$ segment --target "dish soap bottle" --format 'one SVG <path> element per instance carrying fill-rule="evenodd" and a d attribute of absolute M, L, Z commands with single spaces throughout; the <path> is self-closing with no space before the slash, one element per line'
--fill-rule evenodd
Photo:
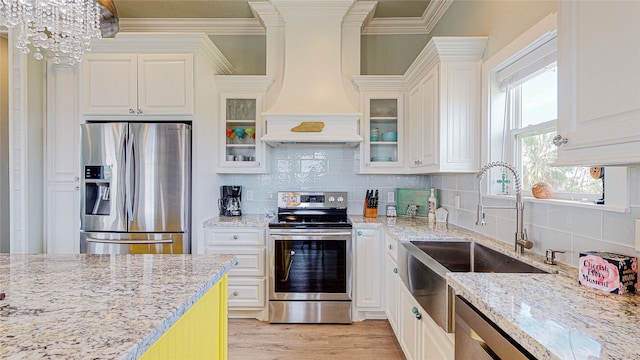
<path fill-rule="evenodd" d="M 428 199 L 428 221 L 431 222 L 435 222 L 436 218 L 436 216 L 435 212 L 437 205 L 436 201 L 437 202 L 435 194 L 435 190 L 432 186 L 432 188 L 430 188 L 430 195 Z"/>

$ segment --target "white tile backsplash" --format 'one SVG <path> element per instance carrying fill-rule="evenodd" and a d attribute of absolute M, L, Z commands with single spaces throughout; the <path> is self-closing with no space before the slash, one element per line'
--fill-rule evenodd
<path fill-rule="evenodd" d="M 263 214 L 268 211 L 276 211 L 275 192 L 280 191 L 327 190 L 340 191 L 347 191 L 349 199 L 348 210 L 351 215 L 362 215 L 363 204 L 366 189 L 378 189 L 380 194 L 379 214 L 384 216 L 387 203 L 386 193 L 397 188 L 425 188 L 430 186 L 430 177 L 417 175 L 361 175 L 356 173 L 359 166 L 359 152 L 358 148 L 335 146 L 306 146 L 296 145 L 278 147 L 268 149 L 271 173 L 258 175 L 219 174 L 218 185 L 243 185 L 243 191 L 252 190 L 255 198 L 251 201 L 243 200 L 242 205 L 242 211 L 246 214 Z"/>
<path fill-rule="evenodd" d="M 361 175 L 356 173 L 359 163 L 359 153 L 357 148 L 333 146 L 283 146 L 269 149 L 272 173 L 257 175 L 219 175 L 218 183 L 222 185 L 240 185 L 254 192 L 254 201 L 242 201 L 243 212 L 247 214 L 263 214 L 268 211 L 276 211 L 276 191 L 297 190 L 324 190 L 347 191 L 349 198 L 348 210 L 350 214 L 361 215 L 363 201 L 366 189 L 377 189 L 381 192 L 379 214 L 384 215 L 388 192 L 400 188 L 429 188 L 433 184 L 440 192 L 440 202 L 449 212 L 448 219 L 450 223 L 494 237 L 506 243 L 512 243 L 515 230 L 515 210 L 487 210 L 486 227 L 476 227 L 475 221 L 478 198 L 476 174 L 442 174 L 426 176 L 416 175 Z M 576 266 L 578 252 L 590 250 L 607 250 L 640 257 L 634 248 L 634 233 L 635 219 L 640 218 L 640 168 L 634 167 L 629 169 L 630 199 L 630 213 L 620 213 L 536 202 L 525 202 L 525 226 L 534 245 L 534 251 L 543 254 L 547 248 L 566 250 L 567 254 L 559 254 L 558 259 Z M 485 205 L 513 206 L 514 201 L 492 197 L 484 200 Z M 460 196 L 460 209 L 454 209 L 455 195 Z"/>
<path fill-rule="evenodd" d="M 629 212 L 623 213 L 536 202 L 525 202 L 524 218 L 529 237 L 534 243 L 534 251 L 543 254 L 548 249 L 566 250 L 567 253 L 558 255 L 559 260 L 577 266 L 579 251 L 598 250 L 610 251 L 640 257 L 640 252 L 635 251 L 634 246 L 635 219 L 640 218 L 640 167 L 631 167 L 629 171 Z M 449 222 L 471 230 L 492 236 L 506 243 L 512 243 L 515 230 L 515 210 L 486 210 L 487 229 L 483 229 L 475 225 L 476 208 L 478 199 L 476 176 L 472 174 L 447 174 L 433 176 L 433 182 L 441 192 L 441 203 L 449 212 Z M 484 205 L 494 205 L 513 206 L 513 201 L 491 197 L 484 200 Z M 461 198 L 460 210 L 454 210 L 454 198 L 458 194 Z"/>

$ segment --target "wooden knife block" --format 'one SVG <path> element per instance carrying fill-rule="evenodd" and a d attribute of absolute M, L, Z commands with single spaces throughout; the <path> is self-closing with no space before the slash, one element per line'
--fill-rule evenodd
<path fill-rule="evenodd" d="M 367 205 L 367 199 L 365 199 L 364 202 L 364 217 L 370 217 L 368 218 L 378 217 L 378 209 L 376 208 L 368 208 Z"/>

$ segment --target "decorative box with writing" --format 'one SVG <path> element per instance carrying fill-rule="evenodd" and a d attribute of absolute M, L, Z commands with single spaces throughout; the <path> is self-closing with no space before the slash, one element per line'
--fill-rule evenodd
<path fill-rule="evenodd" d="M 613 253 L 605 252 L 592 251 L 580 253 L 579 258 L 579 284 L 606 292 L 620 295 L 636 291 L 638 282 L 637 267 L 637 258 Z"/>

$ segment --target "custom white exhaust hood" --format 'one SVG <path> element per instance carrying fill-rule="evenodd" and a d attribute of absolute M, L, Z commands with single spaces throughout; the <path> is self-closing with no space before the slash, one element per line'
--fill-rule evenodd
<path fill-rule="evenodd" d="M 266 123 L 266 133 L 261 139 L 270 145 L 317 143 L 357 146 L 363 139 L 359 134 L 359 121 L 362 114 L 355 110 L 348 98 L 343 84 L 342 63 L 342 22 L 354 0 L 271 0 L 270 2 L 284 21 L 284 70 L 282 86 L 273 105 L 263 113 Z"/>

